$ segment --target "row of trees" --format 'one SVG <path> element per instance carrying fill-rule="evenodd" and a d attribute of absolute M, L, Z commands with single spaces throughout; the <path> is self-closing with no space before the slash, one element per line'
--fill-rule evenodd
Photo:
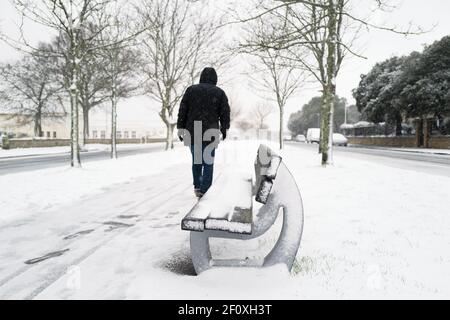
<path fill-rule="evenodd" d="M 16 117 L 23 124 L 33 123 L 34 127 L 34 136 L 39 137 L 43 136 L 42 127 L 42 120 L 44 117 L 49 118 L 56 118 L 65 112 L 63 102 L 63 84 L 59 76 L 58 63 L 58 59 L 54 57 L 47 58 L 35 53 L 24 56 L 19 62 L 11 64 L 4 64 L 0 65 L 0 103 L 2 107 L 10 111 L 12 116 Z M 44 44 L 40 44 L 37 50 L 46 50 L 47 46 Z"/>
<path fill-rule="evenodd" d="M 318 96 L 311 99 L 308 103 L 303 106 L 301 110 L 291 115 L 288 124 L 288 128 L 294 136 L 302 134 L 306 134 L 307 130 L 311 128 L 319 128 L 321 124 L 321 111 L 323 104 L 322 97 Z M 336 128 L 340 128 L 343 123 L 354 123 L 359 121 L 361 116 L 357 109 L 354 105 L 349 106 L 347 100 L 338 96 L 335 96 L 334 105 L 335 113 L 333 126 Z"/>
<path fill-rule="evenodd" d="M 322 155 L 322 165 L 333 163 L 332 136 L 334 130 L 335 100 L 338 76 L 343 62 L 349 56 L 363 57 L 351 47 L 362 30 L 378 29 L 405 35 L 421 32 L 418 30 L 398 30 L 393 27 L 371 23 L 369 14 L 368 18 L 356 13 L 351 9 L 360 5 L 360 1 L 342 0 L 280 0 L 276 1 L 256 0 L 251 4 L 250 13 L 245 17 L 240 17 L 240 21 L 255 25 L 241 46 L 246 52 L 267 57 L 269 52 L 271 56 L 280 55 L 278 66 L 286 70 L 293 70 L 305 73 L 319 84 L 322 93 L 321 124 L 321 139 L 320 148 Z M 371 12 L 391 10 L 391 5 L 386 1 L 373 0 L 365 4 Z"/>
<path fill-rule="evenodd" d="M 266 124 L 268 117 L 272 115 L 275 111 L 274 105 L 263 100 L 262 100 L 249 108 L 243 108 L 233 102 L 233 106 L 231 111 L 231 119 L 233 126 L 245 132 L 251 129 L 262 130 L 268 130 L 269 126 Z"/>
<path fill-rule="evenodd" d="M 398 136 L 402 135 L 402 124 L 405 119 L 410 118 L 426 119 L 432 117 L 436 119 L 442 133 L 447 133 L 447 128 L 443 120 L 450 115 L 450 35 L 426 47 L 422 53 L 414 52 L 407 56 L 393 57 L 375 65 L 367 75 L 363 75 L 359 86 L 353 93 L 356 100 L 358 109 L 367 120 L 377 123 L 385 122 L 396 126 L 396 132 Z"/>
<path fill-rule="evenodd" d="M 121 96 L 120 91 L 119 60 L 125 49 L 136 50 L 143 61 L 131 80 L 125 71 L 124 78 L 160 103 L 160 116 L 167 128 L 167 149 L 173 146 L 174 111 L 185 88 L 198 77 L 198 72 L 206 65 L 220 66 L 225 60 L 222 39 L 218 33 L 224 25 L 221 18 L 214 15 L 215 10 L 208 10 L 207 1 L 183 0 L 145 0 L 136 2 L 113 0 L 49 0 L 37 3 L 31 0 L 12 0 L 23 19 L 44 25 L 57 36 L 61 45 L 47 49 L 34 48 L 33 53 L 46 58 L 55 57 L 63 61 L 64 78 L 62 88 L 70 103 L 72 138 L 72 165 L 80 166 L 78 132 L 80 97 L 86 95 L 81 90 L 92 92 L 94 85 L 92 79 L 88 87 L 80 85 L 83 81 L 99 74 L 87 75 L 83 79 L 82 70 L 92 71 L 95 66 L 104 66 L 108 90 L 107 99 L 111 104 L 113 133 L 115 124 L 117 101 Z M 280 147 L 283 147 L 284 110 L 288 99 L 298 91 L 308 77 L 319 83 L 322 92 L 321 127 L 321 140 L 322 161 L 324 165 L 332 162 L 332 150 L 331 137 L 334 130 L 335 99 L 338 73 L 345 58 L 349 55 L 358 55 L 352 48 L 353 41 L 361 29 L 376 28 L 409 35 L 410 30 L 398 31 L 390 27 L 378 26 L 354 14 L 351 9 L 356 2 L 345 0 L 255 0 L 248 3 L 236 2 L 240 9 L 248 5 L 248 11 L 236 12 L 236 21 L 243 26 L 244 32 L 238 47 L 239 51 L 251 55 L 258 64 L 253 73 L 259 82 L 258 88 L 265 88 L 268 95 L 278 106 L 280 118 Z M 31 46 L 23 37 L 17 42 L 2 36 L 11 44 L 22 50 L 30 50 Z M 383 11 L 386 7 L 386 1 L 373 0 L 374 9 Z M 100 95 L 83 109 L 103 102 Z M 94 57 L 108 61 L 104 63 L 95 61 Z"/>
<path fill-rule="evenodd" d="M 40 122 L 43 116 L 48 116 L 48 111 L 58 108 L 55 99 L 64 107 L 67 100 L 70 106 L 71 128 L 71 166 L 81 167 L 80 148 L 89 130 L 89 110 L 109 99 L 113 113 L 112 131 L 115 131 L 115 108 L 119 97 L 125 97 L 131 89 L 124 91 L 119 89 L 127 87 L 129 79 L 125 76 L 135 67 L 134 55 L 130 54 L 133 41 L 139 32 L 121 12 L 122 6 L 118 1 L 71 0 L 37 2 L 28 0 L 12 0 L 23 21 L 20 28 L 21 38 L 17 41 L 3 34 L 2 39 L 26 55 L 20 62 L 3 66 L 2 70 L 9 70 L 3 77 L 2 97 L 8 107 L 16 113 L 31 116 L 35 124 L 35 134 L 41 136 Z M 28 22 L 36 23 L 46 27 L 56 37 L 51 43 L 34 46 L 25 38 L 24 24 Z M 79 116 L 82 109 L 85 126 L 85 133 L 80 144 L 79 124 Z M 117 157 L 114 142 L 112 148 L 112 157 Z"/>
<path fill-rule="evenodd" d="M 109 102 L 112 113 L 111 123 L 112 157 L 117 158 L 116 140 L 117 108 L 119 100 L 137 94 L 144 94 L 159 102 L 160 106 L 159 114 L 167 129 L 167 149 L 173 148 L 173 131 L 176 124 L 175 109 L 186 87 L 194 82 L 205 64 L 220 67 L 225 59 L 223 52 L 217 45 L 218 39 L 217 32 L 221 19 L 212 15 L 206 7 L 196 1 L 182 0 L 167 1 L 163 0 L 126 1 L 114 0 L 50 0 L 40 3 L 30 0 L 12 0 L 23 21 L 20 32 L 22 36 L 18 41 L 2 34 L 3 40 L 25 54 L 19 62 L 1 65 L 0 100 L 14 114 L 25 115 L 34 122 L 36 136 L 42 136 L 41 120 L 45 117 L 57 117 L 66 111 L 66 105 L 70 105 L 72 166 L 81 166 L 80 147 L 89 134 L 89 114 L 92 109 Z M 55 35 L 55 39 L 49 43 L 32 46 L 24 36 L 26 22 L 38 23 L 46 27 Z M 84 131 L 79 141 L 80 113 L 84 126 Z"/>

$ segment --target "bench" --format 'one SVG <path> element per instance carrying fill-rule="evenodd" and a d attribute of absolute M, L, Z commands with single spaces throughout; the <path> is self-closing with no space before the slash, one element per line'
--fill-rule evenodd
<path fill-rule="evenodd" d="M 191 231 L 190 242 L 192 259 L 197 275 L 213 267 L 268 267 L 280 264 L 285 264 L 291 270 L 300 245 L 303 228 L 303 208 L 301 196 L 295 180 L 283 162 L 282 158 L 265 145 L 260 145 L 255 162 L 254 179 L 251 173 L 242 173 L 232 172 L 224 174 L 218 177 L 212 187 L 184 218 L 181 223 L 182 230 Z M 273 226 L 281 211 L 283 215 L 283 224 L 280 236 L 272 251 L 262 261 L 242 260 L 213 260 L 210 253 L 209 238 L 217 238 L 247 240 L 258 238 L 267 232 Z M 254 210 L 254 201 L 263 204 L 258 210 Z"/>

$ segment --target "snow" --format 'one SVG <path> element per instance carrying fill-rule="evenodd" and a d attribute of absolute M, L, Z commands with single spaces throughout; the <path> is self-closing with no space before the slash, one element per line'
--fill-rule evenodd
<path fill-rule="evenodd" d="M 70 153 L 70 146 L 64 146 L 62 147 L 33 148 L 20 148 L 16 149 L 4 150 L 0 148 L 0 159 L 5 158 L 21 157 L 36 156 L 48 155 L 61 154 L 66 154 Z M 96 144 L 88 144 L 81 148 L 83 153 L 84 152 L 107 151 L 110 150 L 110 145 Z M 138 148 L 140 147 L 144 148 L 149 145 L 143 144 L 124 144 L 122 145 L 118 145 L 118 150 L 122 150 Z"/>
<path fill-rule="evenodd" d="M 226 169 L 216 180 L 216 182 L 183 221 L 184 228 L 188 230 L 201 231 L 205 229 L 210 230 L 216 230 L 229 231 L 235 233 L 243 233 L 250 234 L 252 230 L 252 225 L 248 223 L 244 223 L 237 221 L 232 221 L 235 208 L 251 210 L 252 206 L 252 186 L 251 173 L 247 172 L 241 172 L 229 169 Z"/>
<path fill-rule="evenodd" d="M 376 124 L 369 122 L 365 121 L 361 121 L 353 125 L 353 128 L 360 128 L 371 127 L 376 126 Z"/>
<path fill-rule="evenodd" d="M 396 151 L 406 152 L 419 153 L 429 154 L 444 155 L 450 155 L 450 149 L 432 149 L 414 148 L 388 148 L 389 150 Z"/>
<path fill-rule="evenodd" d="M 50 147 L 48 148 L 23 148 L 7 150 L 0 149 L 0 159 L 3 158 L 17 157 L 34 156 L 42 155 L 57 154 L 65 154 L 70 152 L 70 147 Z"/>
<path fill-rule="evenodd" d="M 175 164 L 189 161 L 189 157 L 180 149 L 169 153 L 160 152 L 153 155 L 147 154 L 123 158 L 113 161 L 98 161 L 85 163 L 82 168 L 73 169 L 69 167 L 64 167 L 5 175 L 0 178 L 0 188 L 1 192 L 0 205 L 1 209 L 0 218 L 0 225 L 4 222 L 31 214 L 37 214 L 42 211 L 50 210 L 57 206 L 72 202 L 80 201 L 84 196 L 95 196 L 95 194 L 105 192 L 105 189 L 119 183 L 130 183 L 133 179 L 143 176 L 161 172 Z M 131 146 L 126 146 L 121 149 L 131 148 Z"/>
<path fill-rule="evenodd" d="M 189 232 L 181 231 L 180 221 L 196 202 L 191 185 L 189 151 L 183 147 L 168 153 L 161 152 L 87 164 L 82 170 L 53 169 L 0 176 L 2 217 L 9 219 L 0 225 L 0 298 L 71 299 L 339 299 L 398 299 L 448 299 L 450 295 L 450 219 L 448 212 L 450 177 L 389 166 L 389 160 L 360 160 L 345 154 L 335 154 L 335 166 L 324 168 L 320 165 L 320 156 L 313 150 L 288 146 L 281 156 L 297 180 L 304 201 L 305 221 L 303 240 L 292 275 L 282 266 L 266 269 L 212 269 L 195 278 L 189 255 Z M 261 238 L 243 243 L 237 240 L 213 239 L 211 245 L 213 257 L 251 259 L 269 252 L 277 239 L 280 225 L 278 220 L 272 231 Z M 243 170 L 252 170 L 258 144 L 250 142 L 230 142 L 221 145 L 217 153 L 217 174 L 236 163 Z M 62 255 L 27 267 L 23 262 L 69 249 Z"/>
<path fill-rule="evenodd" d="M 341 130 L 346 129 L 353 129 L 354 127 L 354 125 L 352 124 L 342 124 L 340 127 Z"/>

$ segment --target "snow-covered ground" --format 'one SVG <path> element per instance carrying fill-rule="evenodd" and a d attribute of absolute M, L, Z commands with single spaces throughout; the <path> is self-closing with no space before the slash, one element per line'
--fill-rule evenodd
<path fill-rule="evenodd" d="M 434 149 L 414 148 L 389 148 L 389 150 L 399 151 L 408 152 L 418 153 L 433 154 L 450 155 L 450 149 Z"/>
<path fill-rule="evenodd" d="M 175 164 L 189 161 L 189 155 L 180 149 L 167 153 L 161 152 L 150 155 L 146 154 L 123 158 L 116 160 L 97 161 L 92 163 L 84 163 L 82 169 L 73 169 L 69 167 L 60 167 L 49 169 L 5 175 L 0 178 L 0 188 L 1 192 L 0 203 L 0 223 L 50 210 L 68 203 L 75 203 L 84 197 L 93 197 L 116 184 L 129 183 L 135 178 L 166 171 Z M 132 147 L 124 145 L 121 150 Z"/>
<path fill-rule="evenodd" d="M 338 155 L 334 167 L 322 168 L 316 151 L 288 146 L 282 156 L 298 181 L 304 201 L 305 224 L 302 244 L 293 273 L 289 274 L 281 267 L 266 269 L 215 269 L 196 277 L 189 256 L 189 233 L 180 230 L 180 221 L 195 203 L 190 178 L 189 152 L 184 147 L 168 153 L 164 152 L 86 164 L 82 170 L 52 169 L 0 177 L 1 192 L 0 257 L 0 298 L 75 299 L 198 299 L 243 299 L 378 298 L 450 298 L 450 217 L 448 210 L 450 195 L 450 178 L 391 167 L 383 163 L 354 159 L 350 156 Z M 267 253 L 277 238 L 279 222 L 270 234 L 251 242 L 223 240 L 212 243 L 213 254 L 221 257 L 250 256 Z M 247 142 L 221 144 L 217 155 L 217 174 L 238 162 L 240 169 L 251 170 L 258 144 Z M 24 264 L 27 260 L 43 257 L 50 253 L 57 257 L 33 264 Z"/>
<path fill-rule="evenodd" d="M 350 147 L 359 148 L 377 149 L 384 150 L 395 151 L 399 152 L 416 153 L 422 154 L 439 155 L 445 155 L 443 156 L 449 155 L 450 157 L 450 149 L 436 149 L 414 148 L 403 148 L 389 147 L 358 145 L 353 145 Z"/>
<path fill-rule="evenodd" d="M 62 147 L 35 148 L 22 148 L 6 150 L 0 148 L 0 158 L 22 157 L 46 155 L 70 153 L 70 147 L 66 146 Z M 102 144 L 86 144 L 82 149 L 82 151 L 105 151 L 110 150 L 110 146 Z M 124 150 L 132 148 L 138 148 L 140 147 L 145 148 L 146 144 L 124 144 L 122 145 L 118 145 L 118 150 Z"/>

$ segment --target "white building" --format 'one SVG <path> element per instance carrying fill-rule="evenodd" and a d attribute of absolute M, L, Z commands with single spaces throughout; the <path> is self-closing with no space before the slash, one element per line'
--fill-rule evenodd
<path fill-rule="evenodd" d="M 34 122 L 27 116 L 13 116 L 12 114 L 2 113 L 0 116 L 0 132 L 9 133 L 13 134 L 17 137 L 34 137 Z M 48 118 L 44 117 L 42 120 L 42 124 L 43 138 L 54 139 L 70 139 L 70 118 L 68 117 L 61 116 L 61 118 Z"/>

